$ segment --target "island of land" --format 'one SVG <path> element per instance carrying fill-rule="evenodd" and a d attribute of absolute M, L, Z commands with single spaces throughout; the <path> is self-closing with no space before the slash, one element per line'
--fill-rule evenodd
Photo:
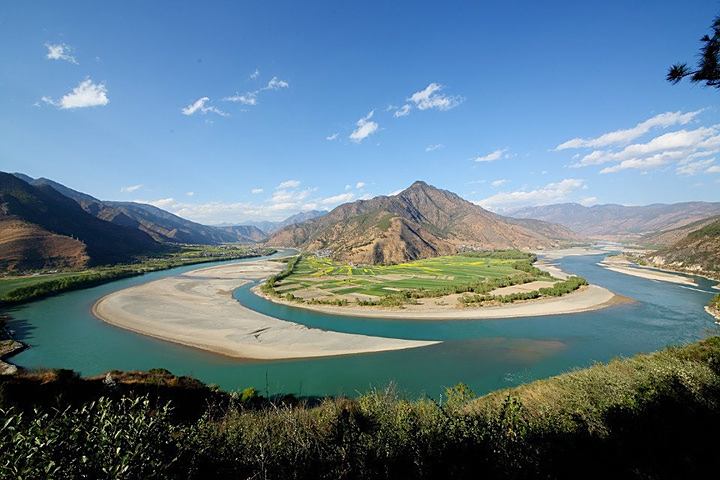
<path fill-rule="evenodd" d="M 266 316 L 244 307 L 233 298 L 232 291 L 248 282 L 259 280 L 282 270 L 284 265 L 275 261 L 263 260 L 198 269 L 175 277 L 165 278 L 115 292 L 100 299 L 93 307 L 93 314 L 110 324 L 153 337 L 238 358 L 270 360 L 342 355 L 394 350 L 432 345 L 437 342 L 404 340 L 320 330 Z"/>
<path fill-rule="evenodd" d="M 253 289 L 255 293 L 275 302 L 322 312 L 351 316 L 389 318 L 435 319 L 490 319 L 576 313 L 606 307 L 626 300 L 602 287 L 588 284 L 584 279 L 568 275 L 556 266 L 544 261 L 535 263 L 536 257 L 528 252 L 510 251 L 468 252 L 457 255 L 438 257 L 393 265 L 363 265 L 339 264 L 328 258 L 305 255 L 290 261 L 288 267 L 279 275 L 271 277 L 264 284 Z M 579 249 L 571 254 L 588 254 Z M 564 256 L 560 253 L 553 258 Z"/>

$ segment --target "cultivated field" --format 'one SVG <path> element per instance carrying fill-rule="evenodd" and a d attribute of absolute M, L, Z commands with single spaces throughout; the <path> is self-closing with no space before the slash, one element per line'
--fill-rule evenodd
<path fill-rule="evenodd" d="M 397 294 L 402 291 L 452 291 L 481 283 L 521 278 L 523 283 L 537 279 L 554 280 L 531 266 L 532 256 L 521 252 L 498 252 L 494 253 L 448 256 L 427 259 L 395 265 L 381 266 L 376 265 L 358 266 L 334 263 L 331 259 L 304 255 L 295 266 L 290 274 L 273 284 L 277 294 L 308 300 L 319 299 L 373 300 Z"/>

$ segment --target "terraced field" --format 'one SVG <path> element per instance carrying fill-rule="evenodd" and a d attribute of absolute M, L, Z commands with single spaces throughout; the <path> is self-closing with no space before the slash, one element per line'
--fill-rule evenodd
<path fill-rule="evenodd" d="M 479 283 L 488 280 L 504 279 L 519 275 L 528 275 L 527 269 L 530 264 L 528 255 L 518 252 L 514 255 L 505 253 L 496 256 L 445 256 L 394 265 L 382 266 L 375 265 L 361 266 L 338 264 L 327 258 L 320 258 L 313 256 L 304 256 L 298 263 L 291 274 L 275 284 L 274 288 L 277 293 L 283 295 L 291 294 L 296 297 L 306 299 L 336 297 L 344 297 L 348 299 L 370 299 L 382 297 L 406 290 L 432 290 Z M 518 269 L 519 263 L 526 267 L 522 270 Z M 497 258 L 505 256 L 509 258 Z"/>

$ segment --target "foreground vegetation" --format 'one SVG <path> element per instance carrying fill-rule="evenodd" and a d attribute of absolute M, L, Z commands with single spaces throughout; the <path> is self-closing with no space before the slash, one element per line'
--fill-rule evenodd
<path fill-rule="evenodd" d="M 0 478 L 225 478 L 292 479 L 489 478 L 693 478 L 716 467 L 716 445 L 708 437 L 720 427 L 720 338 L 716 337 L 695 344 L 599 365 L 476 398 L 464 384 L 449 389 L 438 399 L 405 400 L 389 389 L 372 392 L 354 399 L 339 398 L 300 402 L 291 398 L 261 399 L 252 388 L 240 393 L 227 394 L 160 370 L 142 374 L 120 374 L 83 380 L 65 371 L 28 374 L 0 379 Z"/>
<path fill-rule="evenodd" d="M 434 298 L 454 294 L 467 294 L 460 298 L 461 305 L 496 303 L 503 303 L 566 294 L 588 283 L 582 278 L 574 277 L 561 282 L 535 267 L 533 263 L 537 258 L 532 254 L 514 250 L 469 252 L 457 255 L 432 258 L 395 265 L 375 265 L 359 266 L 338 264 L 330 259 L 307 255 L 296 257 L 288 263 L 283 272 L 268 279 L 262 287 L 264 293 L 290 301 L 309 304 L 327 304 L 341 306 L 352 303 L 362 306 L 400 306 L 415 302 L 421 298 Z M 490 295 L 491 291 L 499 288 L 528 283 L 540 280 L 557 282 L 553 286 L 532 291 L 505 295 Z"/>
<path fill-rule="evenodd" d="M 29 275 L 0 277 L 0 305 L 25 302 L 61 292 L 94 286 L 114 280 L 160 270 L 207 262 L 254 257 L 272 253 L 275 250 L 244 245 L 225 245 L 217 246 L 195 245 L 180 245 L 175 251 L 161 256 L 142 259 L 136 263 L 97 267 L 81 271 L 71 272 L 38 273 Z"/>

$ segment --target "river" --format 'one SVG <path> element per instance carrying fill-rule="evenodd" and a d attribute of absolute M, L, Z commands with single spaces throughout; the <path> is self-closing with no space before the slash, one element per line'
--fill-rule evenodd
<path fill-rule="evenodd" d="M 716 292 L 711 289 L 713 282 L 694 276 L 699 286 L 693 287 L 644 279 L 610 271 L 596 265 L 603 255 L 566 257 L 555 262 L 565 271 L 579 275 L 618 294 L 632 298 L 633 302 L 586 313 L 539 317 L 491 320 L 434 321 L 390 320 L 334 316 L 275 304 L 251 294 L 247 285 L 235 291 L 235 298 L 246 306 L 275 317 L 329 330 L 410 339 L 444 340 L 441 344 L 417 349 L 317 359 L 280 361 L 248 361 L 238 360 L 146 337 L 105 324 L 91 315 L 90 309 L 96 300 L 111 292 L 149 281 L 175 275 L 201 267 L 193 265 L 120 280 L 96 287 L 74 291 L 4 310 L 12 318 L 8 325 L 17 338 L 31 347 L 10 359 L 13 363 L 30 368 L 69 368 L 90 376 L 112 370 L 145 370 L 159 366 L 179 375 L 188 375 L 229 390 L 253 386 L 264 394 L 291 393 L 298 395 L 353 395 L 394 384 L 400 393 L 412 398 L 425 395 L 437 398 L 445 387 L 464 381 L 479 394 L 619 357 L 656 350 L 669 345 L 679 345 L 720 333 L 720 328 L 702 308 Z"/>

